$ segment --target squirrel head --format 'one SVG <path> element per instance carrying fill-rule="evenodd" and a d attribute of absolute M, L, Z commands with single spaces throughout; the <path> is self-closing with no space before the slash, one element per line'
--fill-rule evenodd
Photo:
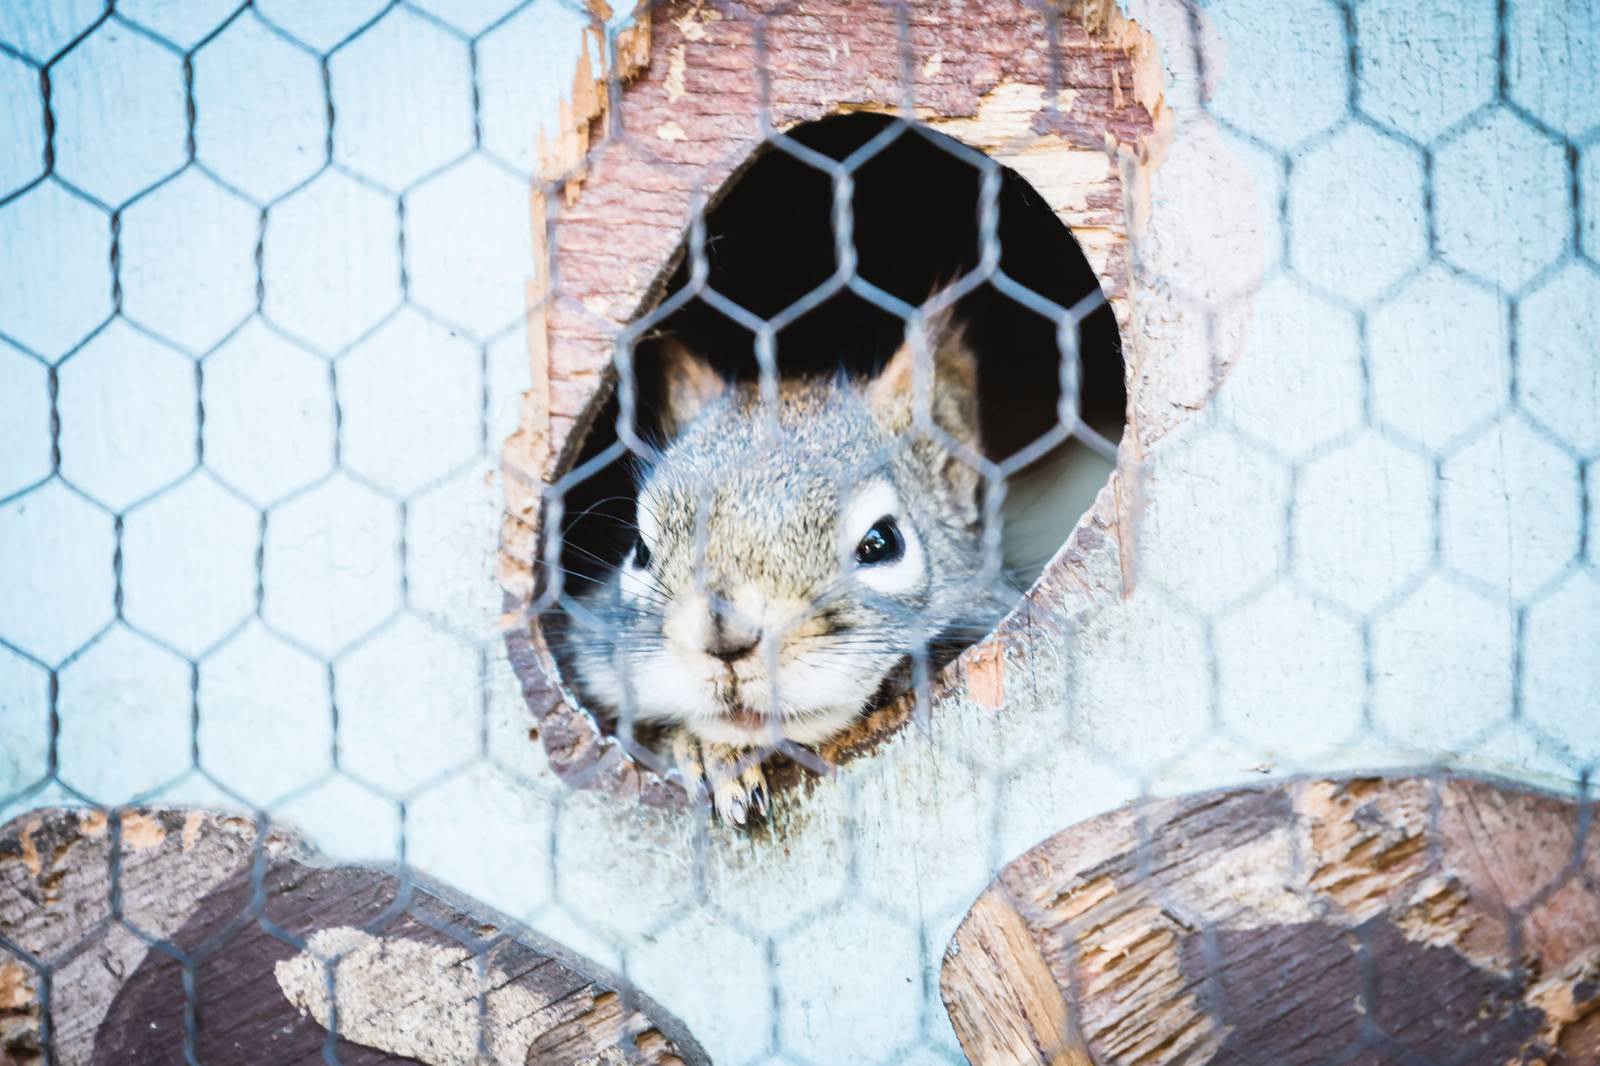
<path fill-rule="evenodd" d="M 779 381 L 775 401 L 763 401 L 758 383 L 728 384 L 705 359 L 676 341 L 663 342 L 662 424 L 668 442 L 638 484 L 636 540 L 591 610 L 601 624 L 578 641 L 577 678 L 586 695 L 635 720 L 677 722 L 708 741 L 743 745 L 818 742 L 836 733 L 863 711 L 910 659 L 956 628 L 971 625 L 986 593 L 976 587 L 983 562 L 979 543 L 980 475 L 971 464 L 979 445 L 976 360 L 948 312 L 914 327 L 880 373 L 868 381 L 839 377 Z"/>

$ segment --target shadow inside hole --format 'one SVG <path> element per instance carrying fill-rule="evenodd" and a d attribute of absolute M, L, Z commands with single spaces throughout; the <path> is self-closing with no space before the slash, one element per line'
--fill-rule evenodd
<path fill-rule="evenodd" d="M 908 304 L 919 305 L 936 289 L 979 266 L 981 172 L 962 156 L 970 150 L 933 131 L 906 129 L 855 170 L 852 202 L 857 275 Z M 706 285 L 756 316 L 769 319 L 822 286 L 836 271 L 831 176 L 780 150 L 767 148 L 727 182 L 705 214 Z M 960 301 L 955 313 L 977 358 L 982 447 L 988 458 L 1001 461 L 1054 430 L 1058 421 L 1062 356 L 1054 323 L 984 282 Z M 1070 436 L 1009 480 L 1003 511 L 1003 561 L 1020 597 L 1063 543 L 1109 477 L 1113 464 Z M 1100 283 L 1076 240 L 1036 190 L 1016 172 L 1003 167 L 998 219 L 1001 271 L 1014 282 L 1067 309 L 1096 292 Z M 791 322 L 776 337 L 776 365 L 784 378 L 845 372 L 865 378 L 878 373 L 905 337 L 904 320 L 863 297 L 842 289 Z M 560 560 L 568 596 L 592 593 L 632 548 L 637 461 L 630 455 L 608 464 L 565 493 Z M 1083 420 L 1113 444 L 1120 439 L 1127 406 L 1121 345 L 1113 312 L 1104 303 L 1080 322 L 1081 374 L 1078 406 Z M 661 322 L 655 333 L 675 335 L 732 381 L 754 381 L 759 375 L 752 333 L 697 295 Z M 810 123 L 789 132 L 793 140 L 840 162 L 897 121 L 883 116 L 856 113 Z M 580 422 L 561 468 L 571 470 L 616 444 L 619 408 L 613 373 Z M 636 347 L 637 429 L 645 440 L 659 440 L 662 363 L 656 342 L 645 338 Z M 689 285 L 687 240 L 640 315 Z M 560 664 L 562 640 L 550 641 Z"/>

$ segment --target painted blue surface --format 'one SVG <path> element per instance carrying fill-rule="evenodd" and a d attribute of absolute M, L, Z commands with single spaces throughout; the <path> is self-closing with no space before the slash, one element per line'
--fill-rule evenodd
<path fill-rule="evenodd" d="M 1438 762 L 1568 786 L 1600 759 L 1600 310 L 1600 6 L 1563 0 L 1510 0 L 1505 70 L 1499 70 L 1494 3 L 1366 1 L 1347 19 L 1335 4 L 1219 0 L 1200 9 L 1205 76 L 1193 65 L 1185 15 L 1165 0 L 1129 4 L 1162 44 L 1178 138 L 1153 187 L 1152 255 L 1248 231 L 1251 252 L 1204 269 L 1226 283 L 1156 329 L 1186 330 L 1212 312 L 1243 339 L 1236 370 L 1212 403 L 1153 454 L 1137 596 L 1087 621 L 1067 649 L 1072 688 L 896 746 L 818 790 L 801 854 L 780 865 L 726 840 L 703 853 L 687 821 L 634 816 L 560 787 L 545 770 L 497 633 L 498 455 L 530 377 L 524 305 L 534 275 L 529 188 L 539 131 L 569 84 L 582 16 L 555 0 L 257 0 L 253 7 L 129 0 L 108 20 L 91 0 L 10 0 L 0 9 L 0 816 L 73 797 L 265 806 L 335 856 L 408 861 L 616 967 L 687 1021 L 720 1061 L 958 1062 L 933 975 L 953 924 L 996 865 L 1050 830 L 1135 796 L 1299 770 Z M 53 167 L 47 169 L 39 65 L 52 62 Z M 1238 215 L 1216 218 L 1218 159 Z M 192 129 L 182 68 L 193 64 Z"/>

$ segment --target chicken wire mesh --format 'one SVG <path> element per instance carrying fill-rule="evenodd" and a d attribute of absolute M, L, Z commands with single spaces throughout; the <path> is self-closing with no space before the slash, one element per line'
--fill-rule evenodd
<path fill-rule="evenodd" d="M 1142 506 L 1129 598 L 1073 614 L 1060 634 L 1027 649 L 1037 674 L 995 710 L 931 708 L 929 670 L 912 687 L 921 724 L 812 789 L 783 794 L 774 834 L 744 836 L 696 813 L 632 810 L 554 775 L 506 653 L 495 567 L 502 497 L 500 453 L 529 384 L 527 283 L 535 265 L 527 204 L 539 172 L 533 130 L 551 128 L 585 25 L 613 52 L 628 26 L 548 1 L 167 4 L 17 4 L 0 13 L 0 71 L 10 152 L 0 159 L 0 361 L 6 429 L 0 528 L 4 818 L 52 805 L 84 805 L 109 817 L 106 907 L 91 921 L 1 943 L 40 1005 L 8 1052 L 45 1061 L 90 1061 L 81 1038 L 58 1049 L 57 977 L 121 929 L 182 966 L 182 1054 L 207 1059 L 207 962 L 252 927 L 322 960 L 331 992 L 342 954 L 280 925 L 271 912 L 270 827 L 293 827 L 331 858 L 388 864 L 398 887 L 359 924 L 373 934 L 410 919 L 460 943 L 475 975 L 468 1046 L 414 1053 L 425 1062 L 506 1056 L 491 1003 L 500 940 L 415 902 L 437 880 L 568 946 L 682 1017 L 715 1061 L 964 1061 L 938 996 L 938 959 L 971 899 L 1006 861 L 1044 836 L 1131 799 L 1265 776 L 1403 765 L 1488 770 L 1585 794 L 1595 763 L 1600 596 L 1595 571 L 1596 337 L 1594 9 L 1586 4 L 1130 4 L 1158 38 L 1177 128 L 1146 204 L 1126 173 L 1129 302 L 1121 324 L 1130 353 L 1157 334 L 1187 362 L 1194 403 L 1120 460 Z M 129 816 L 148 803 L 249 811 L 250 892 L 202 949 L 177 944 L 174 921 L 123 902 Z M 918 303 L 880 289 L 853 262 L 852 170 L 894 143 L 885 135 L 846 166 L 771 128 L 762 94 L 787 60 L 757 45 L 748 78 L 765 141 L 829 182 L 838 284 L 917 330 Z M 955 284 L 987 282 L 1060 330 L 1063 375 L 1076 371 L 1078 322 L 1096 307 L 1046 298 L 999 272 L 997 178 L 979 179 L 977 259 Z M 932 58 L 912 43 L 932 9 L 871 6 L 897 42 L 905 107 Z M 1070 14 L 1033 12 L 1061 110 L 1075 92 Z M 655 136 L 614 105 L 587 158 Z M 712 5 L 695 17 L 748 27 L 756 40 L 789 10 Z M 700 297 L 762 339 L 782 324 L 704 289 Z M 1434 1062 L 1369 1025 L 1348 1052 Z M 348 1058 L 337 1004 L 321 1013 L 324 1058 Z M 909 130 L 985 176 L 1000 173 L 988 156 Z M 992 530 L 1011 467 L 982 461 Z M 755 344 L 751 353 L 770 396 L 782 346 Z M 1583 831 L 1550 890 L 1583 879 Z M 7 918 L 49 907 L 11 884 Z M 542 496 L 549 507 L 594 470 L 579 467 Z M 624 330 L 621 367 L 653 321 Z M 514 618 L 557 604 L 558 580 Z M 537 189 L 559 225 L 565 189 Z M 706 203 L 674 225 L 703 233 Z M 546 511 L 545 559 L 563 546 Z M 1254 194 L 1215 202 L 1224 179 Z M 1047 135 L 1024 129 L 1011 154 Z"/>

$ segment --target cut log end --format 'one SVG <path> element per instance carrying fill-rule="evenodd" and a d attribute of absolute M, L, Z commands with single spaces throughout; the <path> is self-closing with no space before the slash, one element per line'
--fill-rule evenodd
<path fill-rule="evenodd" d="M 1068 828 L 1010 863 L 961 924 L 944 961 L 941 986 L 954 1027 L 971 1061 L 981 1065 L 1092 1061 L 1102 1066 L 1257 1061 L 1296 1066 L 1355 1053 L 1352 1063 L 1385 1063 L 1384 1040 L 1436 1061 L 1600 1063 L 1600 847 L 1578 802 L 1471 779 L 1373 778 L 1289 782 L 1265 788 L 1151 801 Z"/>

